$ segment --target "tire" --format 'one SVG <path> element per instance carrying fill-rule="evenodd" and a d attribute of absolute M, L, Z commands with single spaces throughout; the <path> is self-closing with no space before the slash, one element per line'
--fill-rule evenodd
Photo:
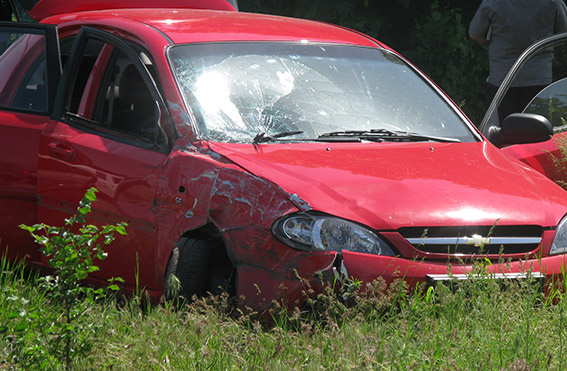
<path fill-rule="evenodd" d="M 176 299 L 179 295 L 187 301 L 192 301 L 193 296 L 202 297 L 207 293 L 208 271 L 211 254 L 212 250 L 206 241 L 184 237 L 179 242 L 174 249 L 167 268 L 164 288 L 166 299 Z M 178 278 L 176 281 L 172 275 Z"/>

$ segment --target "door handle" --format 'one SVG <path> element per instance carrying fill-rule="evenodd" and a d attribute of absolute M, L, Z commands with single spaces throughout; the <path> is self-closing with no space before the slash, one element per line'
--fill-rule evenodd
<path fill-rule="evenodd" d="M 76 151 L 69 145 L 62 143 L 49 143 L 48 146 L 48 153 L 52 156 L 59 159 L 67 161 L 74 161 L 76 157 Z"/>

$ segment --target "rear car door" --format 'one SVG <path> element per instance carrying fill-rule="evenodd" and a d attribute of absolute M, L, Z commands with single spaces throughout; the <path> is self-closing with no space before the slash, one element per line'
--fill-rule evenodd
<path fill-rule="evenodd" d="M 141 48 L 106 32 L 92 28 L 83 27 L 72 44 L 60 84 L 52 120 L 45 126 L 40 141 L 40 158 L 38 166 L 39 219 L 49 224 L 60 225 L 65 217 L 76 211 L 77 203 L 89 187 L 96 187 L 99 192 L 88 222 L 101 225 L 128 222 L 127 236 L 121 236 L 107 248 L 108 258 L 99 264 L 101 270 L 93 275 L 103 280 L 117 275 L 129 282 L 136 282 L 151 290 L 155 280 L 154 272 L 157 226 L 156 214 L 162 167 L 167 159 L 170 140 L 162 129 L 162 122 L 169 117 L 155 81 L 156 74 L 150 55 Z"/>
<path fill-rule="evenodd" d="M 40 134 L 49 119 L 61 70 L 59 55 L 59 47 L 56 26 L 50 25 L 11 23 L 0 23 L 0 215 L 0 248 L 7 251 L 9 258 L 23 257 L 27 256 L 30 262 L 39 261 L 39 252 L 28 232 L 21 229 L 17 226 L 21 223 L 31 225 L 37 223 L 37 166 Z"/>

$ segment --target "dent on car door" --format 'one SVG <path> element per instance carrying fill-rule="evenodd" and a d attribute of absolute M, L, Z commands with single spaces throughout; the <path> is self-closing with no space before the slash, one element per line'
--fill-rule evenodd
<path fill-rule="evenodd" d="M 531 99 L 520 113 L 541 115 L 549 121 L 553 128 L 553 136 L 548 140 L 541 142 L 510 145 L 502 148 L 505 153 L 522 161 L 555 181 L 567 181 L 565 169 L 561 169 L 561 163 L 567 164 L 567 139 L 565 135 L 567 127 L 567 34 L 555 35 L 535 43 L 520 56 L 499 89 L 482 122 L 479 127 L 485 135 L 494 142 L 493 129 L 501 127 L 505 118 L 498 117 L 499 109 L 504 97 L 508 94 L 511 87 L 516 86 L 521 75 L 525 76 L 524 72 L 530 69 L 534 70 L 534 65 L 541 65 L 542 60 L 547 60 L 552 67 L 551 81 L 546 82 Z"/>
<path fill-rule="evenodd" d="M 139 272 L 139 284 L 151 289 L 155 280 L 153 269 L 157 228 L 156 214 L 158 189 L 163 165 L 167 158 L 168 139 L 160 124 L 166 114 L 162 103 L 155 97 L 159 94 L 149 70 L 153 69 L 151 58 L 146 53 L 143 64 L 140 56 L 144 51 L 102 31 L 84 28 L 76 37 L 64 70 L 52 120 L 45 128 L 41 137 L 38 179 L 38 190 L 40 198 L 39 217 L 41 221 L 55 225 L 61 224 L 64 218 L 76 210 L 77 203 L 89 187 L 97 187 L 99 194 L 88 222 L 98 224 L 110 224 L 123 221 L 128 223 L 127 236 L 120 236 L 108 249 L 108 259 L 98 264 L 101 270 L 95 274 L 103 280 L 117 275 L 132 283 Z"/>
<path fill-rule="evenodd" d="M 12 258 L 27 256 L 30 261 L 39 261 L 39 253 L 28 233 L 18 228 L 19 224 L 33 224 L 37 222 L 37 166 L 40 134 L 49 119 L 57 85 L 61 72 L 58 50 L 57 30 L 55 26 L 49 25 L 4 23 L 0 23 L 0 90 L 0 250 L 7 249 L 8 256 Z"/>

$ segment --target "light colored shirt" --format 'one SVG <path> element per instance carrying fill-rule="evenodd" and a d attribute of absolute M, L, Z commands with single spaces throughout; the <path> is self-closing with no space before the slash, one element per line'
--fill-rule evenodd
<path fill-rule="evenodd" d="M 470 24 L 469 34 L 477 38 L 484 38 L 490 44 L 488 53 L 490 70 L 488 81 L 491 85 L 499 86 L 518 57 L 528 46 L 538 40 L 556 33 L 567 32 L 567 14 L 565 5 L 562 0 L 483 0 Z M 553 52 L 549 51 L 531 59 L 522 69 L 514 81 L 513 86 L 523 86 L 546 85 L 552 82 L 552 66 Z"/>

